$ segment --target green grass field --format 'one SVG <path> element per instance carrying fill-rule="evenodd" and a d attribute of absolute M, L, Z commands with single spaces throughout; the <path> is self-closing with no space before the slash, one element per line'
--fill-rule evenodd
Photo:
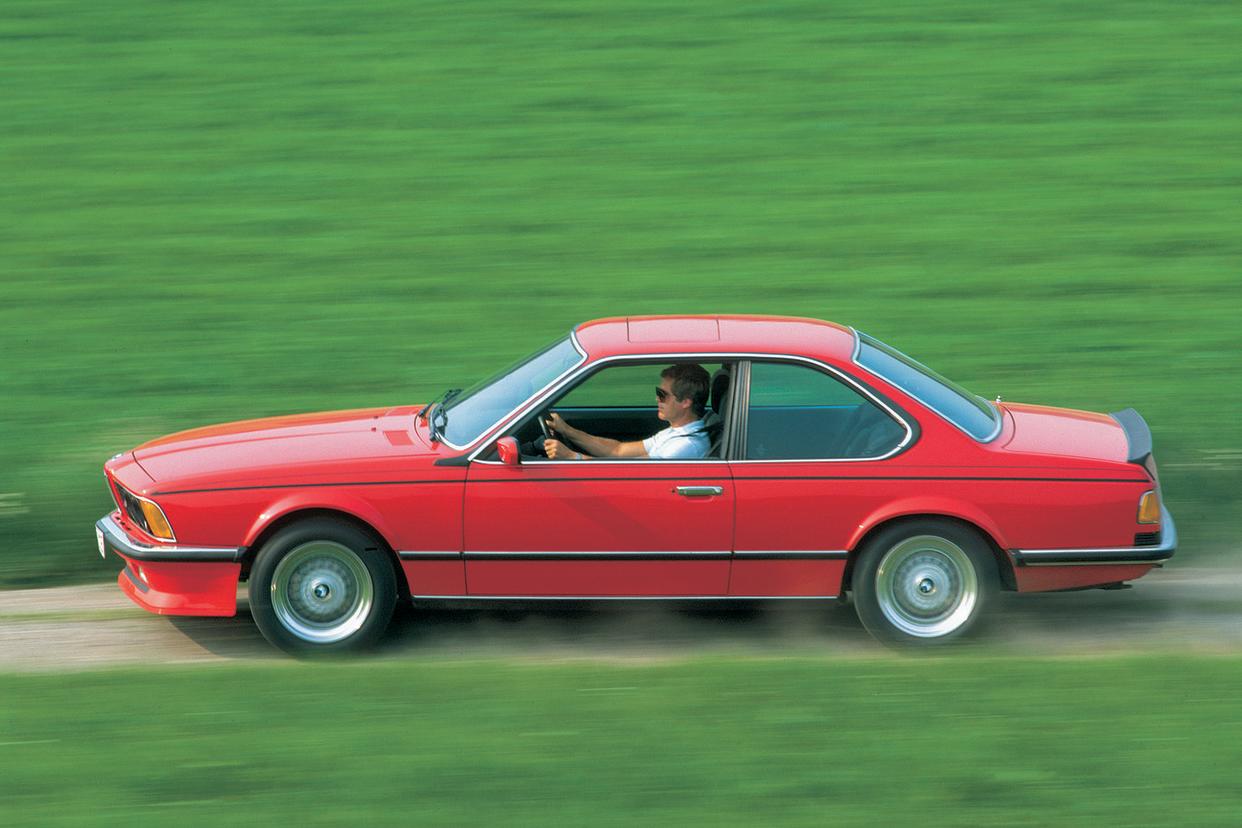
<path fill-rule="evenodd" d="M 892 659 L 696 661 L 675 665 L 461 662 L 254 666 L 0 677 L 0 809 L 7 824 L 200 825 L 238 824 L 795 825 L 1044 826 L 1235 825 L 1242 808 L 1242 728 L 1235 705 L 1242 660 L 1177 658 L 1038 660 L 981 657 L 898 661 Z"/>
<path fill-rule="evenodd" d="M 1181 561 L 1208 565 L 1231 552 L 1242 472 L 1239 312 L 1242 293 L 1242 10 L 1224 2 L 991 4 L 986 2 L 518 2 L 62 2 L 10 0 L 0 6 L 0 530 L 5 538 L 0 584 L 8 587 L 112 577 L 94 553 L 91 524 L 109 505 L 99 467 L 109 455 L 166 432 L 211 422 L 294 411 L 414 402 L 483 375 L 589 317 L 646 312 L 761 312 L 816 316 L 852 324 L 896 345 L 984 396 L 1107 411 L 1135 405 L 1152 424 L 1167 495 L 1184 541 Z"/>

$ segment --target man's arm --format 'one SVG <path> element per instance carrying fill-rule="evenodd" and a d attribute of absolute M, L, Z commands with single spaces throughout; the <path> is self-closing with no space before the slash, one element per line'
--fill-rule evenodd
<path fill-rule="evenodd" d="M 642 441 L 623 442 L 593 435 L 568 425 L 557 413 L 553 412 L 547 422 L 548 426 L 558 434 L 565 436 L 581 449 L 584 455 L 596 457 L 647 458 L 647 452 Z M 550 459 L 577 459 L 577 453 L 555 439 L 545 441 L 545 448 Z"/>

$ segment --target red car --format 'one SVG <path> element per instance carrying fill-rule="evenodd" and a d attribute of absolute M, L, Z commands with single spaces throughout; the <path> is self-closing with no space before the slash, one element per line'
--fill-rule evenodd
<path fill-rule="evenodd" d="M 1041 591 L 1118 585 L 1142 576 L 1174 554 L 1177 530 L 1161 499 L 1149 428 L 1133 409 L 1109 415 L 980 399 L 872 337 L 845 326 L 809 319 L 748 316 L 616 317 L 587 323 L 492 378 L 432 403 L 273 418 L 196 429 L 155 440 L 107 461 L 104 472 L 119 508 L 96 523 L 100 553 L 111 547 L 125 562 L 117 583 L 140 607 L 170 615 L 233 616 L 239 581 L 248 581 L 249 607 L 264 636 L 283 649 L 303 653 L 354 649 L 382 635 L 398 600 L 616 598 L 838 599 L 851 591 L 862 623 L 876 636 L 890 642 L 932 644 L 956 639 L 974 627 L 994 590 Z"/>

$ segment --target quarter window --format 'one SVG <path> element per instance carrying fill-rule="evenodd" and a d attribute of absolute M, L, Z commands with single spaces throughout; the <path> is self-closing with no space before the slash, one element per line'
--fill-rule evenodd
<path fill-rule="evenodd" d="M 800 364 L 755 362 L 751 369 L 746 448 L 746 459 L 861 459 L 886 455 L 898 447 L 906 436 L 906 429 L 885 411 L 846 383 L 820 370 Z"/>

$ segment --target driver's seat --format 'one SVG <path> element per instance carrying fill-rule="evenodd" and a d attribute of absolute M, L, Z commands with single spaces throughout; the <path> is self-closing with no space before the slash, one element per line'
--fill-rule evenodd
<path fill-rule="evenodd" d="M 710 410 L 704 417 L 704 423 L 710 442 L 710 447 L 706 457 L 719 457 L 723 441 L 724 428 L 728 413 L 729 393 L 731 374 L 729 366 L 723 366 L 715 372 L 711 380 L 710 401 Z"/>

